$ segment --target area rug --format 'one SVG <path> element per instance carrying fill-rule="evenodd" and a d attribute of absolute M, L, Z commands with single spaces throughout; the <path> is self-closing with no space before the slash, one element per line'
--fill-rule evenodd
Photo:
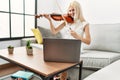
<path fill-rule="evenodd" d="M 11 74 L 3 77 L 0 77 L 0 80 L 15 80 L 11 78 Z M 40 77 L 36 75 L 35 75 L 29 80 L 42 80 L 41 77 Z"/>

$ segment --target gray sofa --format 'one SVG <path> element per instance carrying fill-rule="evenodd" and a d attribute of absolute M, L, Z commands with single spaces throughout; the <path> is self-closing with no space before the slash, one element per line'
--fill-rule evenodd
<path fill-rule="evenodd" d="M 91 24 L 90 26 L 91 40 L 92 38 L 91 42 L 92 43 L 88 46 L 84 44 L 81 46 L 83 46 L 82 49 L 83 55 L 82 53 L 81 58 L 83 61 L 83 69 L 84 67 L 83 71 L 84 69 L 83 73 L 83 77 L 86 77 L 97 70 L 98 70 L 110 64 L 119 59 L 120 59 L 120 24 L 116 23 L 118 24 Z"/>
<path fill-rule="evenodd" d="M 83 60 L 83 67 L 82 78 L 84 78 L 96 71 L 110 64 L 119 59 L 120 59 L 120 24 L 118 23 L 114 24 L 90 24 L 91 43 L 92 44 L 88 45 L 82 44 L 80 59 Z M 59 33 L 56 35 L 51 34 L 50 30 L 49 29 L 41 28 L 43 27 L 38 27 L 40 30 L 44 39 L 44 37 L 57 38 L 62 38 L 62 35 Z M 77 67 L 74 69 L 70 70 L 69 72 L 68 70 L 68 74 L 71 75 L 75 74 L 73 75 L 76 75 L 70 80 L 78 80 L 77 75 L 78 77 L 78 69 Z M 34 43 L 31 45 L 37 48 L 40 48 L 41 50 L 42 46 L 42 45 Z M 24 43 L 24 38 L 23 41 Z M 74 70 L 73 72 L 72 70 Z M 71 71 L 72 71 L 72 72 L 71 74 Z"/>

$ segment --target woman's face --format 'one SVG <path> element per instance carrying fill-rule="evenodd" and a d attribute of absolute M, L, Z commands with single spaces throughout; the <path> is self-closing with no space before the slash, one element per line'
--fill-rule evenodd
<path fill-rule="evenodd" d="M 70 7 L 68 11 L 68 14 L 72 17 L 74 17 L 75 13 L 75 9 L 72 7 Z"/>

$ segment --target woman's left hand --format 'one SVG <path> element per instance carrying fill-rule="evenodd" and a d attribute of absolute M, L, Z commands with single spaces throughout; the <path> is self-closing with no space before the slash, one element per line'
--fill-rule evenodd
<path fill-rule="evenodd" d="M 74 38 L 79 39 L 79 37 L 77 33 L 75 31 L 71 30 L 70 31 L 71 34 Z"/>

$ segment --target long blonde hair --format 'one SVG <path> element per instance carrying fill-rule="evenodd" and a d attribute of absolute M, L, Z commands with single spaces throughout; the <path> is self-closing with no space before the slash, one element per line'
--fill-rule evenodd
<path fill-rule="evenodd" d="M 80 21 L 85 21 L 84 17 L 83 16 L 81 8 L 80 3 L 76 1 L 72 1 L 69 6 L 68 9 L 68 11 L 70 7 L 73 7 L 75 9 L 75 13 L 74 20 L 75 21 L 80 19 Z"/>

